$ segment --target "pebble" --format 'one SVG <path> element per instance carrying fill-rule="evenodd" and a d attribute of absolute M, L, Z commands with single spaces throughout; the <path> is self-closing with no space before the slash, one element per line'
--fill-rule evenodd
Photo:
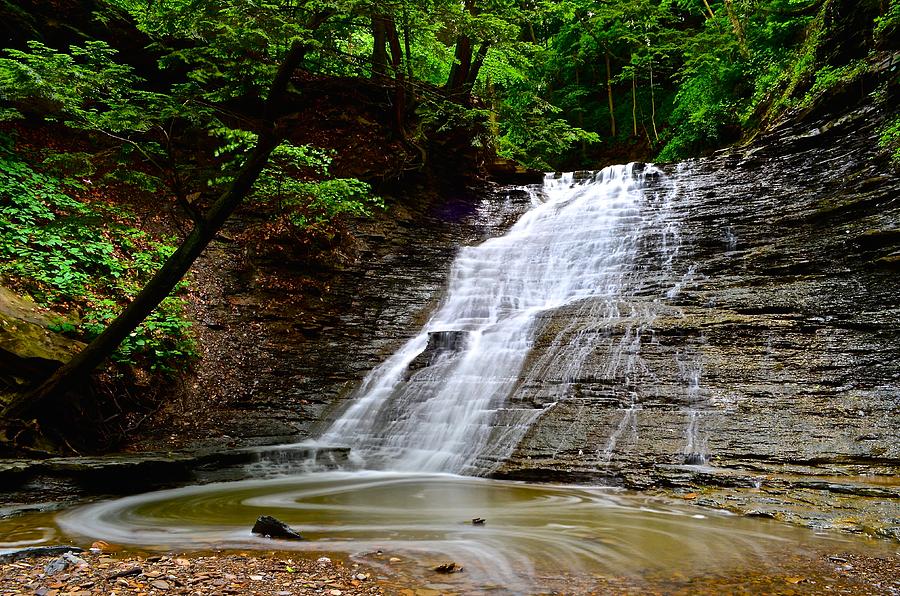
<path fill-rule="evenodd" d="M 62 557 L 57 558 L 52 560 L 44 567 L 44 573 L 49 576 L 55 575 L 62 572 L 70 566 L 69 562 Z"/>
<path fill-rule="evenodd" d="M 384 588 L 358 565 L 346 565 L 341 561 L 325 557 L 314 559 L 297 558 L 287 559 L 275 554 L 265 556 L 222 554 L 203 556 L 172 555 L 168 557 L 154 555 L 155 562 L 146 557 L 110 556 L 87 552 L 83 558 L 71 557 L 77 563 L 55 556 L 36 557 L 31 563 L 16 563 L 0 566 L 0 595 L 13 594 L 40 596 L 145 596 L 175 594 L 198 596 L 233 594 L 239 596 L 254 594 L 268 594 L 272 596 L 298 596 L 305 594 L 324 596 L 355 596 L 384 594 Z M 66 570 L 55 577 L 44 573 L 45 566 L 57 560 L 66 565 Z"/>

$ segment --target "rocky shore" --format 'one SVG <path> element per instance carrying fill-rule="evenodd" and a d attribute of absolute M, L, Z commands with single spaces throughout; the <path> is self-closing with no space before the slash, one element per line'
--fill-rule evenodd
<path fill-rule="evenodd" d="M 160 596 L 171 594 L 206 596 L 243 595 L 272 596 L 349 596 L 379 594 L 406 596 L 438 596 L 442 594 L 511 593 L 496 585 L 489 591 L 467 584 L 461 572 L 459 585 L 444 584 L 442 589 L 425 587 L 426 581 L 402 577 L 402 567 L 396 575 L 381 575 L 367 567 L 314 553 L 229 553 L 146 555 L 83 552 L 66 555 L 52 555 L 0 563 L 0 595 L 72 596 L 127 595 Z M 549 578 L 546 594 L 695 595 L 742 594 L 771 595 L 838 594 L 883 596 L 900 594 L 900 556 L 891 558 L 868 556 L 840 552 L 809 560 L 802 556 L 787 571 L 777 572 L 761 569 L 693 577 L 688 574 L 640 577 L 592 576 L 564 576 Z"/>
<path fill-rule="evenodd" d="M 0 564 L 0 594 L 33 594 L 37 596 L 77 596 L 141 594 L 149 595 L 178 594 L 205 596 L 234 594 L 267 596 L 322 595 L 329 596 L 381 594 L 385 593 L 373 578 L 372 573 L 356 564 L 343 562 L 335 558 L 310 554 L 308 559 L 297 553 L 170 555 L 121 556 L 113 553 L 78 552 L 24 559 Z"/>

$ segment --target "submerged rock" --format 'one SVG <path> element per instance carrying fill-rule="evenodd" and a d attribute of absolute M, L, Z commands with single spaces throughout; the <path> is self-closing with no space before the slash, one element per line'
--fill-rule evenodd
<path fill-rule="evenodd" d="M 305 540 L 302 536 L 283 522 L 271 516 L 262 515 L 257 519 L 252 529 L 252 533 L 274 538 L 293 540 Z"/>
<path fill-rule="evenodd" d="M 435 572 L 445 574 L 449 574 L 461 572 L 465 569 L 454 562 L 448 562 L 437 566 L 434 569 Z"/>

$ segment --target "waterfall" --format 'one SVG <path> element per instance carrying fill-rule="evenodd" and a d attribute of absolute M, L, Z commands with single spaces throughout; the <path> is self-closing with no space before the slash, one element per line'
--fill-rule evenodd
<path fill-rule="evenodd" d="M 635 269 L 636 254 L 647 242 L 648 234 L 654 234 L 660 271 L 670 267 L 679 245 L 677 229 L 666 217 L 674 186 L 657 168 L 642 164 L 609 167 L 597 173 L 547 175 L 543 187 L 531 190 L 533 206 L 504 235 L 461 249 L 452 265 L 443 301 L 419 333 L 367 376 L 352 397 L 350 405 L 320 439 L 321 444 L 348 445 L 366 468 L 411 471 L 436 471 L 473 474 L 485 473 L 510 454 L 533 422 L 554 402 L 528 403 L 516 397 L 521 388 L 548 366 L 562 371 L 564 379 L 575 380 L 585 356 L 595 350 L 609 350 L 609 367 L 636 366 L 635 353 L 654 312 L 627 312 L 627 297 L 642 289 L 642 274 Z M 551 345 L 538 354 L 533 353 L 535 341 L 550 314 L 566 308 L 589 309 L 591 325 L 560 329 Z M 603 330 L 623 317 L 633 321 L 628 335 L 612 346 Z M 571 384 L 562 383 L 560 391 L 571 390 Z"/>

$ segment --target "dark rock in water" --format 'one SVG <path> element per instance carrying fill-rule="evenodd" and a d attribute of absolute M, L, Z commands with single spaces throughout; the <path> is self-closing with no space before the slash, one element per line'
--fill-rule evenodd
<path fill-rule="evenodd" d="M 465 348 L 468 338 L 469 333 L 466 331 L 452 330 L 442 331 L 430 332 L 427 350 L 435 352 L 458 352 Z"/>
<path fill-rule="evenodd" d="M 757 509 L 746 511 L 745 516 L 750 517 L 757 517 L 761 518 L 774 519 L 775 515 L 771 512 Z"/>
<path fill-rule="evenodd" d="M 271 516 L 259 516 L 252 529 L 252 533 L 274 538 L 293 540 L 305 540 L 300 534 L 292 529 L 283 522 Z"/>
<path fill-rule="evenodd" d="M 84 552 L 84 549 L 75 546 L 65 545 L 57 546 L 45 546 L 25 548 L 6 553 L 0 554 L 0 563 L 9 563 L 21 560 L 46 556 L 61 555 L 68 553 L 77 553 Z"/>
<path fill-rule="evenodd" d="M 454 562 L 450 562 L 439 565 L 433 569 L 434 571 L 445 574 L 449 574 L 461 572 L 463 571 L 463 567 L 459 566 Z"/>
<path fill-rule="evenodd" d="M 684 455 L 684 464 L 689 465 L 703 465 L 707 463 L 707 459 L 704 455 L 697 453 L 693 453 Z"/>
<path fill-rule="evenodd" d="M 408 368 L 411 373 L 434 364 L 441 359 L 464 350 L 467 344 L 469 336 L 469 331 L 453 330 L 440 331 L 430 332 L 427 346 L 423 352 L 421 353 L 410 363 Z"/>
<path fill-rule="evenodd" d="M 472 524 L 475 525 L 484 525 L 486 521 L 484 518 L 473 518 L 472 520 Z"/>

